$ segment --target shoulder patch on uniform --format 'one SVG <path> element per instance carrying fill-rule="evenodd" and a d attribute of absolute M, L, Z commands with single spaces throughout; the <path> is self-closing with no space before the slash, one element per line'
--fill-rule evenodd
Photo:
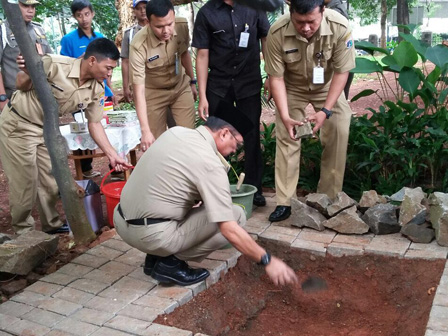
<path fill-rule="evenodd" d="M 175 17 L 175 23 L 188 23 L 187 19 L 182 17 Z"/>
<path fill-rule="evenodd" d="M 349 22 L 343 15 L 336 11 L 331 9 L 325 9 L 324 14 L 326 17 L 328 21 L 334 22 L 348 28 L 349 26 Z"/>
<path fill-rule="evenodd" d="M 286 25 L 290 22 L 290 15 L 288 14 L 286 14 L 282 16 L 272 25 L 270 29 L 272 33 L 276 32 L 277 31 Z"/>
<path fill-rule="evenodd" d="M 344 38 L 347 49 L 349 49 L 353 47 L 353 39 L 351 35 L 351 33 L 350 33 Z"/>

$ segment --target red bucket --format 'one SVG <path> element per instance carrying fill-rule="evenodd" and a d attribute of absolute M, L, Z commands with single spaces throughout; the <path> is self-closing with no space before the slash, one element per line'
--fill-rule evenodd
<path fill-rule="evenodd" d="M 122 190 L 126 182 L 126 181 L 111 182 L 105 185 L 104 183 L 106 178 L 115 170 L 112 169 L 103 177 L 100 189 L 103 194 L 105 195 L 107 208 L 107 215 L 110 227 L 114 227 L 113 219 L 113 215 L 115 207 L 116 207 L 120 200 Z"/>

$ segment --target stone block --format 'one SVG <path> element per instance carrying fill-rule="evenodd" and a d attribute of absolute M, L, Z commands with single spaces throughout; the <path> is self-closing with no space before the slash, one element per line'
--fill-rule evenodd
<path fill-rule="evenodd" d="M 116 258 L 115 261 L 135 267 L 140 267 L 144 262 L 146 255 L 147 254 L 136 249 L 131 249 L 122 255 Z"/>
<path fill-rule="evenodd" d="M 110 261 L 110 262 L 105 264 L 99 268 L 98 269 L 104 272 L 111 274 L 123 276 L 128 274 L 134 271 L 135 267 L 129 265 L 114 261 Z"/>
<path fill-rule="evenodd" d="M 99 257 L 105 258 L 111 260 L 113 260 L 123 254 L 123 252 L 110 248 L 100 245 L 97 246 L 86 251 L 87 254 L 93 255 Z"/>
<path fill-rule="evenodd" d="M 326 217 L 317 210 L 310 206 L 295 199 L 291 199 L 291 223 L 292 225 L 300 228 L 304 227 L 308 227 L 318 231 L 323 231 L 325 228 L 322 223 L 326 220 Z"/>
<path fill-rule="evenodd" d="M 387 202 L 386 198 L 382 196 L 379 196 L 375 190 L 370 190 L 368 191 L 364 191 L 361 198 L 359 202 L 359 208 L 363 211 L 364 211 L 378 204 L 383 204 Z"/>
<path fill-rule="evenodd" d="M 66 318 L 55 326 L 54 329 L 60 330 L 79 336 L 84 336 L 92 334 L 94 332 L 99 329 L 99 326 L 97 326 L 93 324 L 86 323 L 81 321 L 69 318 Z"/>
<path fill-rule="evenodd" d="M 69 287 L 65 287 L 60 291 L 54 294 L 53 297 L 68 301 L 74 303 L 81 304 L 81 305 L 93 298 L 94 296 L 93 294 L 73 288 Z"/>
<path fill-rule="evenodd" d="M 106 272 L 98 269 L 95 269 L 84 276 L 85 279 L 88 279 L 93 280 L 97 282 L 101 282 L 108 285 L 111 285 L 118 280 L 124 276 L 125 274 L 116 273 L 112 271 L 113 272 Z"/>
<path fill-rule="evenodd" d="M 36 308 L 22 316 L 22 319 L 34 322 L 45 326 L 50 328 L 61 321 L 65 318 L 63 315 L 61 315 L 41 309 L 37 308 Z"/>
<path fill-rule="evenodd" d="M 151 322 L 140 320 L 133 318 L 125 316 L 121 316 L 119 315 L 108 321 L 104 326 L 114 329 L 139 335 L 148 328 L 151 324 Z"/>
<path fill-rule="evenodd" d="M 427 328 L 432 330 L 439 331 L 448 332 L 448 307 L 437 306 L 433 306 L 430 313 L 429 320 L 427 326 Z"/>
<path fill-rule="evenodd" d="M 20 318 L 14 316 L 2 314 L 0 312 L 0 329 L 5 331 L 6 327 L 11 326 L 11 325 L 20 321 L 21 321 Z"/>
<path fill-rule="evenodd" d="M 332 242 L 347 244 L 355 245 L 364 247 L 370 243 L 374 236 L 374 235 L 370 233 L 368 234 L 358 235 L 354 235 L 338 234 L 335 236 Z"/>
<path fill-rule="evenodd" d="M 71 261 L 71 263 L 79 264 L 82 265 L 94 268 L 97 268 L 108 262 L 110 260 L 107 258 L 101 257 L 85 253 Z"/>
<path fill-rule="evenodd" d="M 14 296 L 9 300 L 22 303 L 36 307 L 44 301 L 50 299 L 50 296 L 47 296 L 33 292 L 26 290 Z"/>
<path fill-rule="evenodd" d="M 356 207 L 355 205 L 351 207 L 342 211 L 337 215 L 333 217 L 328 220 L 323 222 L 323 225 L 328 228 L 332 229 L 340 233 L 349 234 L 362 234 L 368 232 L 369 226 L 358 216 Z"/>
<path fill-rule="evenodd" d="M 20 335 L 26 336 L 24 335 L 41 336 L 46 335 L 50 330 L 51 329 L 47 327 L 31 321 L 25 320 L 21 320 L 11 325 L 7 325 L 4 330 L 15 335 Z"/>
<path fill-rule="evenodd" d="M 93 270 L 93 267 L 91 267 L 74 263 L 69 263 L 60 268 L 56 273 L 61 273 L 69 275 L 76 276 L 79 278 Z"/>
<path fill-rule="evenodd" d="M 143 294 L 133 290 L 132 288 L 126 289 L 120 288 L 108 287 L 103 291 L 98 294 L 99 297 L 112 299 L 113 300 L 119 300 L 128 303 L 130 303 L 136 300 L 143 295 Z"/>
<path fill-rule="evenodd" d="M 320 242 L 326 244 L 327 244 L 331 243 L 336 235 L 336 232 L 335 232 L 331 230 L 327 230 L 320 232 L 314 231 L 316 230 L 307 229 L 303 229 L 301 233 L 298 235 L 298 239 L 310 241 Z"/>
<path fill-rule="evenodd" d="M 16 302 L 12 301 L 6 301 L 0 305 L 0 314 L 13 316 L 18 317 L 20 317 L 34 309 L 33 307 L 26 304 Z"/>
<path fill-rule="evenodd" d="M 425 224 L 420 224 L 420 225 L 413 223 L 409 223 L 401 228 L 401 233 L 413 242 L 420 243 L 429 243 L 433 240 L 435 236 L 435 232 L 432 228 Z"/>
<path fill-rule="evenodd" d="M 70 318 L 99 326 L 100 326 L 104 325 L 107 321 L 114 317 L 114 315 L 115 314 L 101 311 L 99 311 L 87 308 L 82 308 L 70 316 Z"/>
<path fill-rule="evenodd" d="M 300 250 L 302 250 L 321 256 L 325 256 L 326 254 L 326 246 L 328 245 L 320 242 L 311 241 L 307 241 L 299 239 L 296 239 L 291 245 L 292 248 L 296 248 Z"/>
<path fill-rule="evenodd" d="M 112 313 L 115 314 L 128 304 L 128 302 L 116 299 L 106 298 L 96 296 L 86 303 L 84 305 L 85 307 L 104 312 Z"/>
<path fill-rule="evenodd" d="M 159 314 L 163 313 L 163 309 L 157 309 L 133 304 L 129 304 L 119 311 L 118 310 L 117 315 L 122 316 L 130 317 L 149 322 L 151 322 L 155 320 Z"/>
<path fill-rule="evenodd" d="M 33 230 L 25 233 L 19 236 L 15 239 L 11 240 L 0 245 L 0 272 L 12 273 L 13 274 L 25 275 L 32 271 L 37 266 L 41 264 L 47 258 L 55 253 L 58 245 L 59 237 L 56 235 L 49 235 L 40 231 Z"/>
<path fill-rule="evenodd" d="M 410 241 L 403 237 L 400 238 L 395 235 L 385 235 L 381 236 L 375 236 L 369 244 L 365 248 L 365 252 L 369 253 L 385 255 L 396 256 L 404 256 L 410 245 Z"/>
<path fill-rule="evenodd" d="M 297 235 L 291 235 L 283 233 L 279 233 L 279 229 L 272 229 L 272 226 L 260 235 L 260 238 L 264 238 L 265 239 L 274 241 L 279 244 L 289 246 L 295 240 Z"/>
<path fill-rule="evenodd" d="M 448 307 L 448 294 L 442 294 L 436 293 L 435 297 L 434 298 L 433 305 L 436 306 Z"/>
<path fill-rule="evenodd" d="M 153 289 L 148 293 L 151 295 L 158 296 L 164 298 L 175 300 L 181 305 L 182 305 L 189 301 L 193 298 L 193 294 L 191 290 L 187 288 L 178 286 L 171 286 L 169 287 L 165 286 L 159 285 Z"/>
<path fill-rule="evenodd" d="M 436 192 L 429 197 L 430 209 L 430 220 L 435 232 L 436 239 L 439 244 L 443 246 L 448 246 L 448 194 L 440 193 L 441 192 Z"/>
<path fill-rule="evenodd" d="M 147 307 L 167 313 L 173 312 L 175 308 L 179 307 L 179 303 L 178 302 L 174 300 L 156 296 L 152 295 L 146 295 L 133 302 L 133 304 L 144 306 Z"/>
<path fill-rule="evenodd" d="M 207 256 L 207 259 L 215 260 L 219 260 L 226 261 L 228 266 L 228 268 L 234 267 L 236 264 L 238 259 L 241 255 L 241 253 L 237 250 L 234 248 L 230 248 L 232 249 L 217 250 L 213 252 Z"/>
<path fill-rule="evenodd" d="M 336 215 L 344 210 L 348 209 L 356 205 L 356 201 L 352 199 L 344 192 L 339 192 L 336 196 L 331 205 L 327 207 L 327 212 L 330 217 L 332 217 Z"/>
<path fill-rule="evenodd" d="M 81 305 L 64 300 L 56 298 L 51 298 L 41 303 L 38 307 L 39 308 L 53 312 L 61 315 L 68 316 L 78 310 L 82 308 L 82 305 Z"/>
<path fill-rule="evenodd" d="M 426 207 L 422 204 L 422 200 L 425 198 L 426 194 L 422 191 L 421 187 L 412 189 L 410 188 L 405 188 L 405 192 L 403 201 L 400 207 L 399 219 L 399 223 L 402 227 L 410 222 L 410 221 L 417 220 L 416 218 L 424 219 L 426 217 L 427 211 Z"/>
<path fill-rule="evenodd" d="M 96 295 L 97 294 L 109 286 L 109 284 L 107 284 L 90 279 L 86 279 L 82 278 L 83 279 L 79 279 L 68 285 L 69 287 L 73 288 L 89 293 Z"/>
<path fill-rule="evenodd" d="M 448 332 L 438 331 L 427 329 L 425 335 L 426 336 L 448 336 Z"/>
<path fill-rule="evenodd" d="M 327 253 L 334 256 L 338 257 L 354 255 L 361 255 L 365 252 L 362 246 L 343 243 L 341 243 L 333 242 L 327 246 Z"/>
<path fill-rule="evenodd" d="M 248 233 L 257 235 L 257 236 L 263 233 L 266 229 L 266 228 L 255 226 L 249 225 L 249 224 L 245 226 L 244 227 L 244 228 Z"/>
<path fill-rule="evenodd" d="M 133 248 L 122 240 L 113 239 L 109 239 L 101 244 L 103 246 L 117 250 L 123 252 L 125 252 Z"/>
<path fill-rule="evenodd" d="M 48 275 L 40 279 L 40 281 L 46 282 L 59 285 L 65 286 L 78 279 L 79 279 L 79 276 L 67 275 L 67 274 L 55 272 Z"/>
<path fill-rule="evenodd" d="M 131 289 L 136 292 L 142 295 L 146 294 L 147 293 L 157 285 L 154 283 L 136 279 L 128 276 L 125 276 L 118 281 L 112 286 L 113 288 L 122 289 Z"/>
<path fill-rule="evenodd" d="M 404 256 L 405 258 L 414 259 L 425 259 L 429 260 L 440 259 L 446 259 L 447 255 L 446 252 L 439 251 L 423 250 L 418 250 L 408 249 Z"/>
<path fill-rule="evenodd" d="M 177 328 L 161 325 L 153 323 L 142 335 L 145 336 L 191 336 L 194 334 L 190 331 L 182 330 Z"/>
<path fill-rule="evenodd" d="M 401 227 L 398 223 L 397 212 L 399 208 L 391 204 L 377 204 L 367 210 L 361 218 L 366 223 L 367 223 L 373 233 L 379 235 L 395 233 L 400 232 Z"/>
<path fill-rule="evenodd" d="M 326 194 L 312 193 L 307 195 L 305 199 L 305 203 L 309 206 L 317 210 L 322 214 L 324 215 L 328 215 L 327 208 L 327 207 L 331 205 L 332 201 Z"/>

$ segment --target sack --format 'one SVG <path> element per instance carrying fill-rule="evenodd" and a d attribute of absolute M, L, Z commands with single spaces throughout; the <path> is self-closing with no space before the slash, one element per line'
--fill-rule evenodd
<path fill-rule="evenodd" d="M 236 0 L 236 2 L 237 2 L 248 7 L 250 7 L 254 9 L 259 10 L 270 12 L 276 11 L 278 9 L 283 5 L 283 0 Z"/>

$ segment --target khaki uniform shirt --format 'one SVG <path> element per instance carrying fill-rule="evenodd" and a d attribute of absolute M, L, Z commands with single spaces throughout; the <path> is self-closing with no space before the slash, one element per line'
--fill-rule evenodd
<path fill-rule="evenodd" d="M 288 91 L 300 93 L 324 89 L 328 91 L 334 72 L 341 73 L 349 71 L 355 67 L 355 49 L 348 22 L 341 14 L 329 9 L 325 9 L 320 27 L 309 41 L 298 34 L 290 20 L 290 14 L 285 15 L 278 19 L 272 26 L 267 37 L 267 51 L 265 59 L 265 69 L 267 74 L 277 77 L 284 77 L 285 84 Z M 318 64 L 317 53 L 323 53 L 319 63 L 324 69 L 324 84 L 313 84 L 313 70 Z"/>
<path fill-rule="evenodd" d="M 190 40 L 188 26 L 186 19 L 182 18 L 176 18 L 175 25 L 175 30 L 171 40 L 164 42 L 160 41 L 153 33 L 149 26 L 144 27 L 132 40 L 130 50 L 130 76 L 132 84 L 145 84 L 145 88 L 160 89 L 172 88 L 182 80 L 184 73 L 184 69 L 181 64 L 181 55 L 188 50 Z"/>
<path fill-rule="evenodd" d="M 121 58 L 129 58 L 129 54 L 130 44 L 133 39 L 135 36 L 143 27 L 138 24 L 136 24 L 131 27 L 125 30 L 121 46 Z"/>
<path fill-rule="evenodd" d="M 16 90 L 15 83 L 19 69 L 16 63 L 16 59 L 20 51 L 16 40 L 11 30 L 7 21 L 4 21 L 0 26 L 0 65 L 3 81 L 8 98 L 11 98 L 12 93 Z M 43 28 L 38 23 L 32 22 L 25 25 L 30 36 L 32 43 L 39 43 L 43 54 L 52 53 L 52 50 L 46 38 Z"/>
<path fill-rule="evenodd" d="M 59 115 L 83 109 L 88 120 L 92 122 L 100 122 L 103 116 L 104 94 L 104 88 L 103 84 L 98 82 L 94 79 L 89 80 L 81 86 L 79 86 L 81 59 L 76 59 L 64 56 L 54 55 L 47 55 L 42 58 L 44 71 L 45 72 L 52 91 L 59 105 Z M 28 121 L 38 125 L 43 125 L 43 112 L 41 104 L 34 89 L 27 91 L 22 91 L 18 90 L 14 93 L 10 102 L 12 106 L 20 116 Z"/>
<path fill-rule="evenodd" d="M 194 130 L 182 127 L 174 127 L 165 131 L 140 159 L 138 164 L 126 184 L 122 192 L 120 204 L 127 219 L 142 218 L 163 218 L 177 220 L 183 220 L 191 210 L 196 200 L 202 200 L 206 209 L 207 217 L 209 222 L 218 222 L 235 220 L 232 208 L 232 201 L 226 167 L 222 163 L 214 140 L 211 134 L 203 125 Z"/>

